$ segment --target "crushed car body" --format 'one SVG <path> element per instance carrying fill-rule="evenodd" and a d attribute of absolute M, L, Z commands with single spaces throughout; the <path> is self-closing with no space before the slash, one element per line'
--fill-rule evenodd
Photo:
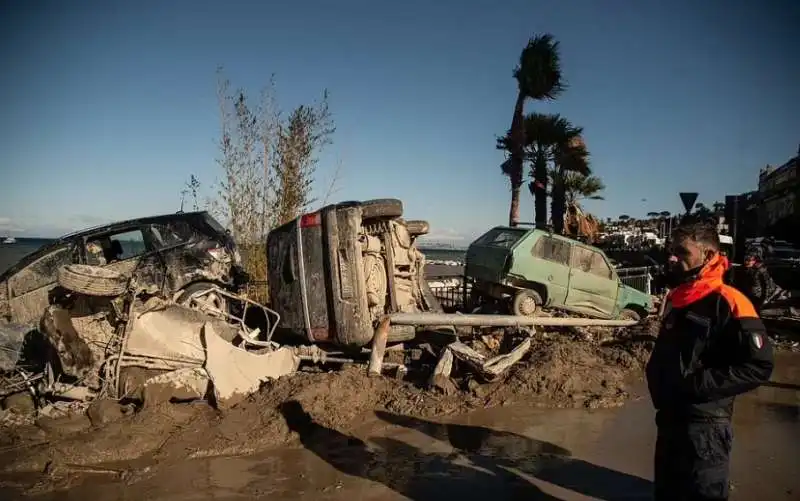
<path fill-rule="evenodd" d="M 397 312 L 441 312 L 441 306 L 432 293 L 424 277 L 425 257 L 416 246 L 416 238 L 430 231 L 427 221 L 404 221 L 402 201 L 395 199 L 376 199 L 363 202 L 346 202 L 327 206 L 314 213 L 306 214 L 270 232 L 267 242 L 268 280 L 272 307 L 282 315 L 279 331 L 304 338 L 309 343 L 323 342 L 355 347 L 365 346 L 372 340 L 375 328 L 384 315 Z M 417 335 L 414 326 L 393 325 L 388 335 L 390 342 L 409 341 Z"/>
<path fill-rule="evenodd" d="M 247 281 L 235 243 L 226 230 L 207 212 L 189 212 L 142 218 L 104 225 L 63 236 L 26 257 L 0 275 L 0 317 L 10 322 L 36 326 L 57 287 L 59 270 L 66 265 L 87 265 L 114 271 L 126 278 L 133 278 L 140 285 L 184 303 L 190 302 L 193 294 L 216 286 L 235 291 Z M 81 270 L 73 270 L 73 282 L 88 284 L 81 292 L 89 294 L 119 293 L 121 285 L 98 278 L 92 281 L 80 276 Z M 93 284 L 97 290 L 89 289 Z"/>

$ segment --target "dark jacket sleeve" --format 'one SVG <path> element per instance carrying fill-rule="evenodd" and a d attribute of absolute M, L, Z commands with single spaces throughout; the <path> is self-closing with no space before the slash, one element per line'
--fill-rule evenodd
<path fill-rule="evenodd" d="M 772 373 L 774 362 L 773 348 L 761 319 L 754 315 L 741 318 L 729 316 L 719 332 L 719 345 L 715 362 L 711 366 L 703 367 L 687 376 L 685 388 L 690 399 L 696 402 L 705 402 L 730 397 L 750 391 L 768 381 Z"/>
<path fill-rule="evenodd" d="M 762 266 L 759 270 L 759 275 L 761 282 L 763 290 L 762 291 L 762 301 L 765 301 L 770 298 L 775 291 L 776 287 L 775 284 L 766 268 Z"/>
<path fill-rule="evenodd" d="M 760 270 L 756 269 L 752 269 L 749 271 L 750 275 L 749 291 L 747 291 L 748 296 L 759 303 L 763 301 L 764 291 L 763 275 Z"/>

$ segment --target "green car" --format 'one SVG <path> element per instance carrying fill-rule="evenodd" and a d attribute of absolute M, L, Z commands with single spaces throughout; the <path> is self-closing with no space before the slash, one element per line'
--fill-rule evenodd
<path fill-rule="evenodd" d="M 584 243 L 538 229 L 500 226 L 493 228 L 473 242 L 466 252 L 465 277 L 473 283 L 473 299 L 480 301 L 491 300 L 505 303 L 515 315 L 534 315 L 539 307 L 551 307 L 598 318 L 611 319 L 619 318 L 639 320 L 645 317 L 652 308 L 652 299 L 650 295 L 622 283 L 606 255 L 600 250 Z"/>

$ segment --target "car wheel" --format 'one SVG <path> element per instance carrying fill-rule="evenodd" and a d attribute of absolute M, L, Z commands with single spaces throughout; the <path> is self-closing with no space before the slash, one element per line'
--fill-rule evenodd
<path fill-rule="evenodd" d="M 637 322 L 641 321 L 641 315 L 634 310 L 625 308 L 627 309 L 622 309 L 618 317 L 622 320 L 633 320 Z"/>
<path fill-rule="evenodd" d="M 212 291 L 218 287 L 211 283 L 203 282 L 192 284 L 183 289 L 177 301 L 177 303 L 183 306 L 200 311 L 213 313 L 215 309 L 224 313 L 228 313 L 228 302 L 225 296 Z M 213 290 L 207 294 L 202 294 L 210 290 Z"/>
<path fill-rule="evenodd" d="M 395 199 L 374 199 L 372 200 L 368 200 L 361 203 L 362 213 L 362 219 L 365 220 L 379 218 L 395 218 L 403 215 L 403 206 L 402 201 Z"/>
<path fill-rule="evenodd" d="M 392 325 L 387 336 L 387 342 L 394 343 L 408 341 L 415 339 L 416 335 L 416 329 L 414 326 L 398 325 Z"/>
<path fill-rule="evenodd" d="M 423 220 L 411 220 L 406 222 L 406 226 L 408 231 L 410 235 L 415 236 L 419 236 L 429 234 L 430 226 L 428 222 Z"/>
<path fill-rule="evenodd" d="M 539 306 L 544 302 L 538 292 L 528 289 L 524 289 L 515 294 L 512 304 L 512 311 L 515 315 L 522 316 L 534 316 Z"/>

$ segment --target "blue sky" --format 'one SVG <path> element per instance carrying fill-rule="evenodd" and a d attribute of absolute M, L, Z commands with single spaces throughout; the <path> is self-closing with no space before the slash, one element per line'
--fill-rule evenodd
<path fill-rule="evenodd" d="M 678 191 L 698 191 L 704 203 L 755 188 L 759 169 L 768 163 L 779 164 L 796 154 L 800 137 L 799 2 L 793 0 L 621 1 L 454 0 L 387 2 L 361 0 L 245 2 L 169 1 L 75 1 L 5 1 L 0 12 L 0 52 L 4 76 L 0 84 L 3 112 L 0 116 L 0 232 L 47 236 L 106 221 L 177 210 L 182 185 L 193 172 L 208 189 L 218 175 L 215 141 L 220 128 L 215 98 L 215 68 L 223 64 L 232 83 L 257 92 L 275 72 L 280 102 L 284 110 L 318 98 L 327 87 L 338 129 L 318 168 L 320 190 L 324 192 L 338 162 L 341 166 L 337 199 L 402 198 L 409 218 L 429 219 L 434 236 L 450 239 L 468 237 L 507 220 L 509 188 L 498 167 L 504 156 L 494 148 L 494 138 L 509 127 L 516 91 L 512 70 L 529 35 L 551 31 L 561 43 L 564 75 L 571 87 L 557 102 L 528 104 L 527 111 L 559 112 L 583 128 L 595 171 L 607 183 L 606 201 L 588 203 L 589 209 L 602 217 L 680 209 Z M 523 193 L 522 220 L 533 220 L 532 198 Z"/>

